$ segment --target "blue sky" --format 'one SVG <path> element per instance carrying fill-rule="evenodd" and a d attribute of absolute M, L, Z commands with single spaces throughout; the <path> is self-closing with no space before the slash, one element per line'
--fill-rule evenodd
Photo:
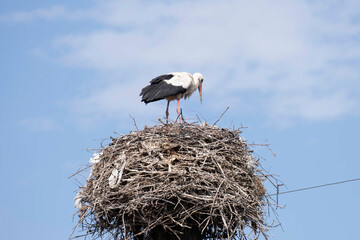
<path fill-rule="evenodd" d="M 98 147 L 103 139 L 113 135 L 113 131 L 127 133 L 134 128 L 130 114 L 136 119 L 138 126 L 151 125 L 165 113 L 166 102 L 158 102 L 146 106 L 140 102 L 139 92 L 154 76 L 173 71 L 201 72 L 204 76 L 202 106 L 197 93 L 190 99 L 180 103 L 186 118 L 195 118 L 196 114 L 213 123 L 229 105 L 229 110 L 218 124 L 223 127 L 247 126 L 243 134 L 249 143 L 269 143 L 278 157 L 273 157 L 266 149 L 256 148 L 257 152 L 267 159 L 261 162 L 270 172 L 279 176 L 289 190 L 329 182 L 360 177 L 358 151 L 360 130 L 359 126 L 360 100 L 360 1 L 287 1 L 283 0 L 227 1 L 45 1 L 31 1 L 8 1 L 3 3 L 0 12 L 0 71 L 1 77 L 0 100 L 0 165 L 3 188 L 0 200 L 0 234 L 5 239 L 67 239 L 75 223 L 71 217 L 75 212 L 73 201 L 77 187 L 76 182 L 67 178 L 87 163 L 92 154 L 84 149 Z M 360 182 L 346 184 L 280 196 L 280 203 L 287 206 L 278 212 L 283 228 L 272 229 L 273 239 L 356 239 L 359 209 Z M 170 105 L 170 118 L 175 119 L 175 102 Z"/>

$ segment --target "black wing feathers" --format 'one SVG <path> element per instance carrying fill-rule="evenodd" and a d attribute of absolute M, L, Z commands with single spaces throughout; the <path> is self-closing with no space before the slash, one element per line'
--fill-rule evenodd
<path fill-rule="evenodd" d="M 166 74 L 159 76 L 155 78 L 150 81 L 151 84 L 155 84 L 160 82 L 164 80 L 168 80 L 172 78 L 174 75 L 172 74 Z"/>
<path fill-rule="evenodd" d="M 166 83 L 164 80 L 170 79 L 172 77 L 166 78 L 164 78 L 169 76 L 170 75 L 163 75 L 156 78 L 155 78 L 149 83 L 152 83 L 141 90 L 140 96 L 142 96 L 142 101 L 146 103 L 157 101 L 163 99 L 167 97 L 172 96 L 186 92 L 186 89 L 180 86 L 175 86 L 171 84 Z"/>

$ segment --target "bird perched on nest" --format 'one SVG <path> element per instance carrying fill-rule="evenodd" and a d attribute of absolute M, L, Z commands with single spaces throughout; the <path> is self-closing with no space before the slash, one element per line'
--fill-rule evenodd
<path fill-rule="evenodd" d="M 164 99 L 168 100 L 166 111 L 166 121 L 168 124 L 168 118 L 169 114 L 168 110 L 170 101 L 177 100 L 177 111 L 179 122 L 181 123 L 179 103 L 181 98 L 188 98 L 198 89 L 199 91 L 201 104 L 202 102 L 202 89 L 203 77 L 201 73 L 196 73 L 192 75 L 186 72 L 173 72 L 175 73 L 170 73 L 159 76 L 151 80 L 149 85 L 145 87 L 141 90 L 140 96 L 142 96 L 142 102 L 148 103 Z"/>

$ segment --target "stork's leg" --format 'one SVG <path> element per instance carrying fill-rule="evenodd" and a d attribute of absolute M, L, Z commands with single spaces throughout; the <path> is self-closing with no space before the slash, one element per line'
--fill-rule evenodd
<path fill-rule="evenodd" d="M 179 105 L 180 99 L 178 99 L 177 104 L 177 111 L 179 122 L 180 123 L 181 123 L 181 119 Z"/>
<path fill-rule="evenodd" d="M 170 101 L 168 100 L 166 111 L 166 122 L 168 125 L 168 121 L 169 111 L 168 113 L 169 105 Z"/>

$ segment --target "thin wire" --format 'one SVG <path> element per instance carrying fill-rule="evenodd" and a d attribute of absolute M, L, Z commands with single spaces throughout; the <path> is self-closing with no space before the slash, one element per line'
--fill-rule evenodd
<path fill-rule="evenodd" d="M 326 187 L 328 186 L 341 184 L 355 181 L 359 181 L 360 179 L 360 178 L 354 178 L 356 179 L 352 179 L 336 182 L 330 183 L 319 185 L 303 188 L 293 190 L 271 194 L 269 196 L 279 195 L 282 194 L 286 194 L 296 192 L 308 190 L 318 188 Z"/>

